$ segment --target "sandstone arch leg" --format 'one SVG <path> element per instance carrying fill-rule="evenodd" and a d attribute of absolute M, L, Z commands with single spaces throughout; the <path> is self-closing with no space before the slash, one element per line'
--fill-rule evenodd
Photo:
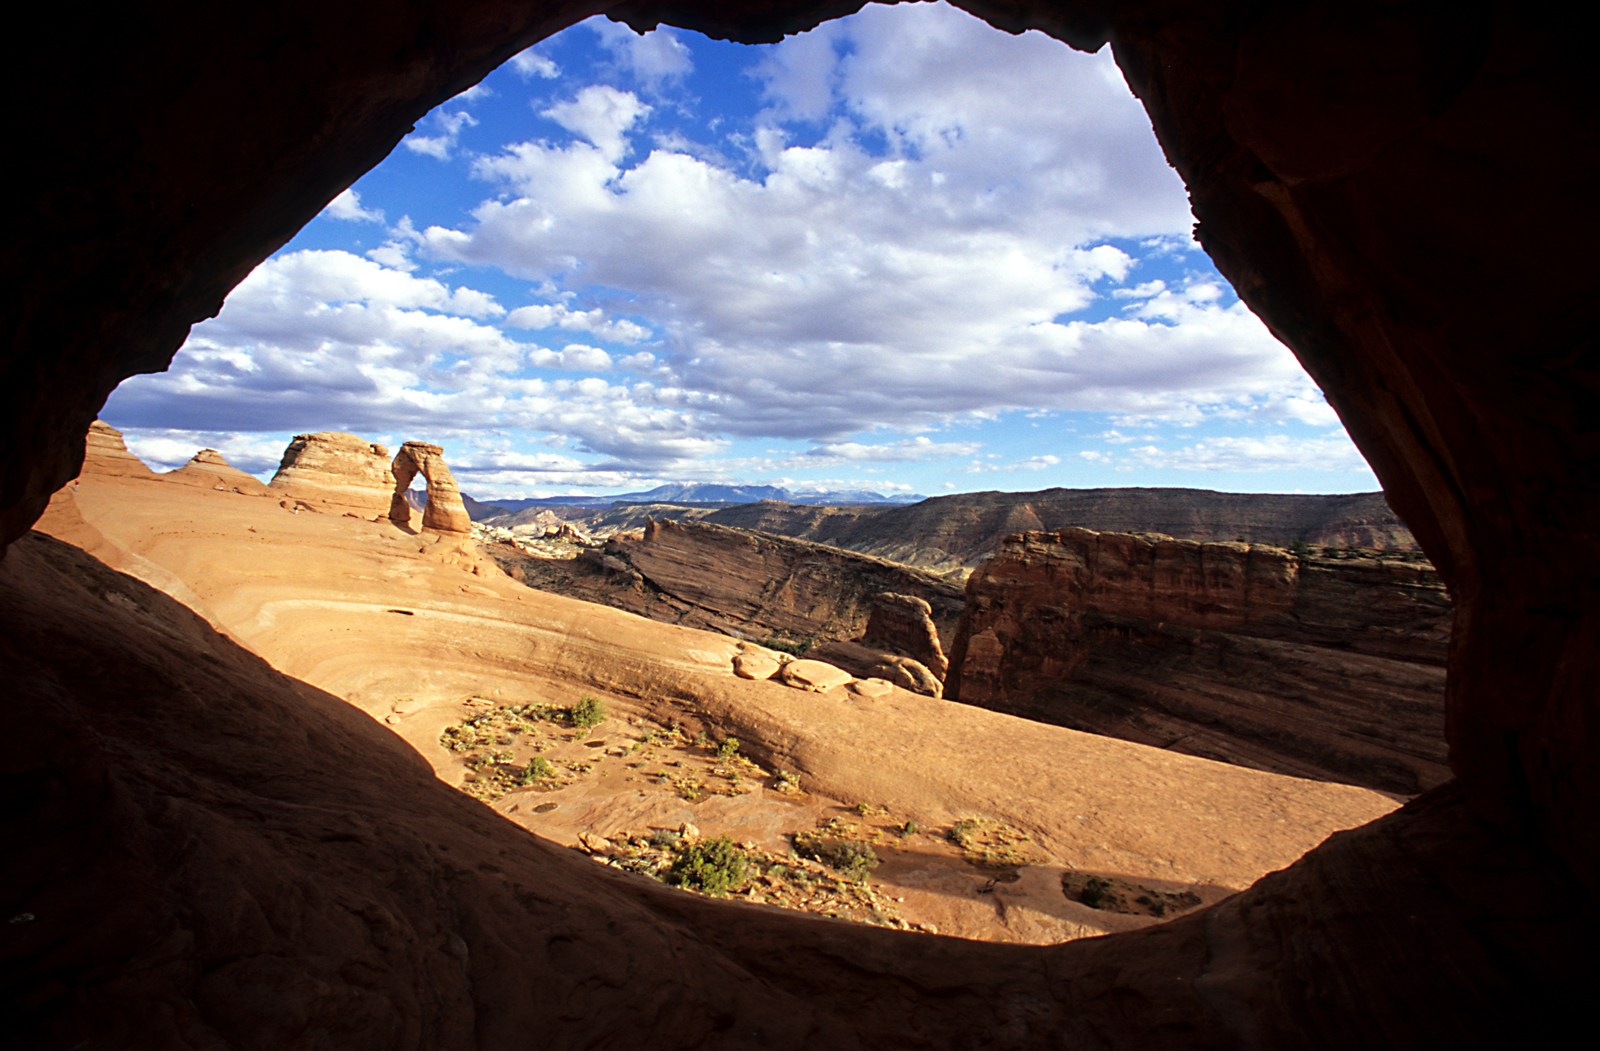
<path fill-rule="evenodd" d="M 444 460 L 442 447 L 421 442 L 406 442 L 396 455 L 391 468 L 396 483 L 389 514 L 391 520 L 401 526 L 409 526 L 411 509 L 404 496 L 419 473 L 426 481 L 427 502 L 422 521 L 423 529 L 446 535 L 466 535 L 471 533 L 471 523 L 454 476 Z"/>

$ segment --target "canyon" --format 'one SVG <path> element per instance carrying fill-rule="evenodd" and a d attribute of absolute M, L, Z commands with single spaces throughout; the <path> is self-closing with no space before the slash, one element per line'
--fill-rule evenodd
<path fill-rule="evenodd" d="M 1453 606 L 1432 568 L 1415 562 L 1296 556 L 1282 549 L 1236 543 L 1207 543 L 1077 528 L 1013 536 L 968 582 L 966 607 L 952 648 L 945 697 L 1047 722 L 1265 770 L 1357 784 L 1411 796 L 1449 780 L 1444 741 L 1444 684 Z"/>
<path fill-rule="evenodd" d="M 803 0 L 515 4 L 502 0 L 382 7 L 358 1 L 249 8 L 41 9 L 39 38 L 67 42 L 79 75 L 62 77 L 60 48 L 21 48 L 7 69 L 20 96 L 18 139 L 40 146 L 12 170 L 20 206 L 0 259 L 7 335 L 0 358 L 0 654 L 12 696 L 4 711 L 6 937 L 0 955 L 14 1038 L 24 1046 L 573 1047 L 1499 1047 L 1553 1043 L 1582 1030 L 1600 879 L 1594 701 L 1600 650 L 1600 492 L 1593 470 L 1592 282 L 1582 255 L 1600 221 L 1592 197 L 1596 109 L 1580 33 L 1507 3 L 1468 10 L 1357 4 L 1243 6 L 1193 1 L 963 3 L 1005 31 L 1041 30 L 1082 49 L 1109 48 L 1190 193 L 1199 240 L 1242 298 L 1293 351 L 1323 389 L 1456 602 L 1444 704 L 1452 781 L 1315 848 L 1230 897 L 1167 923 L 1053 945 L 1000 945 L 836 922 L 676 892 L 576 857 L 444 784 L 392 728 L 325 689 L 277 670 L 159 592 L 29 528 L 79 471 L 92 420 L 117 382 L 167 365 L 193 322 L 214 315 L 228 290 L 399 142 L 427 112 L 533 42 L 602 9 L 639 30 L 664 22 L 743 41 L 775 40 L 851 8 Z M 1114 837 L 1089 830 L 1103 814 L 1062 793 L 1111 764 L 1084 763 L 1066 741 L 1128 746 L 1056 728 L 1014 768 L 998 713 L 896 693 L 913 713 L 854 767 L 942 777 L 941 763 L 910 763 L 904 742 L 936 736 L 958 775 L 977 741 L 1020 808 L 1051 815 L 1097 850 L 1127 846 L 1126 830 L 1182 826 L 1217 848 L 1216 792 L 1171 770 L 1270 776 L 1152 750 L 1105 794 L 1123 800 Z M 444 627 L 471 619 L 453 596 L 502 586 L 426 553 L 400 526 L 288 509 L 270 499 L 180 483 L 188 501 L 250 501 L 266 572 L 296 569 L 298 529 L 394 530 L 391 560 L 362 532 L 346 565 L 370 597 L 345 609 L 350 625 L 393 634 L 399 655 L 471 653 L 471 633 L 405 634 L 422 613 Z M 574 662 L 630 632 L 592 627 L 556 602 L 542 627 L 501 636 L 522 653 Z M 773 732 L 862 727 L 844 699 L 749 682 L 787 705 Z M 1256 790 L 1253 829 L 1276 829 L 1283 797 Z M 285 593 L 273 624 L 320 623 Z M 306 633 L 319 664 L 337 664 L 338 637 Z M 199 596 L 221 624 L 250 598 Z M 131 553 L 160 568 L 154 553 L 202 545 L 197 534 Z M 81 548 L 119 553 L 90 527 L 73 525 Z M 717 652 L 716 683 L 739 688 Z M 426 611 L 401 608 L 440 584 Z"/>

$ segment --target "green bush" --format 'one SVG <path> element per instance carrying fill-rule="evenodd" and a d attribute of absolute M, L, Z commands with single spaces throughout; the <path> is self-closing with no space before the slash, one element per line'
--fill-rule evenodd
<path fill-rule="evenodd" d="M 589 729 L 602 723 L 607 717 L 602 704 L 596 699 L 592 697 L 586 697 L 568 709 L 568 716 L 574 726 L 580 729 Z"/>
<path fill-rule="evenodd" d="M 726 760 L 734 758 L 738 754 L 740 747 L 738 739 L 730 736 L 723 739 L 718 745 L 717 754 L 720 759 Z"/>
<path fill-rule="evenodd" d="M 801 641 L 792 641 L 782 640 L 775 637 L 769 639 L 763 644 L 766 648 L 776 651 L 786 653 L 795 657 L 801 657 L 813 646 L 813 640 L 809 638 Z"/>
<path fill-rule="evenodd" d="M 864 841 L 831 836 L 822 831 L 794 834 L 793 840 L 796 851 L 802 856 L 824 862 L 836 870 L 858 879 L 864 878 L 869 870 L 878 866 L 880 860 L 869 844 Z"/>
<path fill-rule="evenodd" d="M 673 862 L 667 875 L 667 882 L 714 896 L 722 896 L 738 888 L 744 882 L 747 866 L 747 856 L 727 835 L 701 842 L 682 848 Z"/>
<path fill-rule="evenodd" d="M 530 761 L 523 775 L 524 784 L 554 776 L 554 768 L 548 760 L 541 756 L 535 756 Z"/>

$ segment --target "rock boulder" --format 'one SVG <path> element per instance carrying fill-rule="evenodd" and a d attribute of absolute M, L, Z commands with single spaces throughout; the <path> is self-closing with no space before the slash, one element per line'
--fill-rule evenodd
<path fill-rule="evenodd" d="M 801 659 L 786 663 L 778 674 L 782 682 L 797 689 L 821 693 L 849 683 L 855 678 L 848 672 L 831 664 L 816 660 Z"/>

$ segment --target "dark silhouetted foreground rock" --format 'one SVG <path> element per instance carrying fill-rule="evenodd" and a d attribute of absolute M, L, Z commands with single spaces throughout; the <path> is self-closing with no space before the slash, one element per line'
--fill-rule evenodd
<path fill-rule="evenodd" d="M 1600 507 L 1592 421 L 1600 418 L 1589 247 L 1600 230 L 1593 180 L 1600 140 L 1587 36 L 1527 5 L 1245 4 L 1166 0 L 968 0 L 967 6 L 1014 33 L 1035 27 L 1088 50 L 1108 45 L 1190 193 L 1199 240 L 1247 305 L 1296 353 L 1336 410 L 1457 601 L 1446 704 L 1451 763 L 1471 812 L 1444 792 L 1332 842 L 1289 871 L 1192 920 L 1052 951 L 954 945 L 739 913 L 735 926 L 717 906 L 562 896 L 573 875 L 559 855 L 504 838 L 352 723 L 288 686 L 242 687 L 235 656 L 124 614 L 128 591 L 89 575 L 8 588 L 0 604 L 7 689 L 4 896 L 15 904 L 1 962 L 11 1036 L 25 1045 L 90 1046 L 527 1046 L 1010 1046 L 1497 1047 L 1547 1044 L 1586 1000 L 1600 872 L 1600 605 Z M 13 220 L 1 249 L 0 544 L 17 541 L 82 465 L 84 434 L 118 381 L 165 368 L 195 321 L 216 314 L 226 293 L 445 101 L 530 44 L 603 9 L 643 29 L 661 20 L 748 42 L 774 40 L 852 8 L 832 0 L 579 3 L 295 1 L 269 5 L 45 6 L 32 12 L 31 40 L 10 57 L 16 140 L 36 146 L 11 171 Z M 407 808 L 370 795 L 375 778 L 402 785 Z M 12 550 L 0 570 L 14 584 L 27 556 Z M 1551 873 L 1567 865 L 1582 891 Z"/>

